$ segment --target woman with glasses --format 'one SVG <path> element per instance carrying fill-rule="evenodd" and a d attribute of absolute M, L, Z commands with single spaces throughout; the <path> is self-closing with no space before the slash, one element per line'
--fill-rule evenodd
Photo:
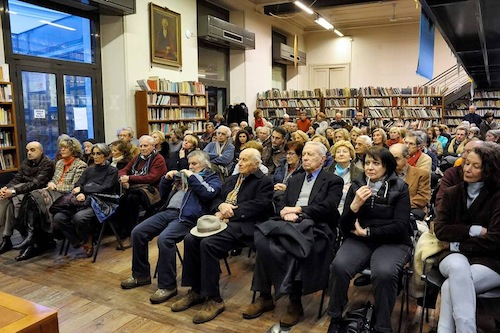
<path fill-rule="evenodd" d="M 66 211 L 57 212 L 54 216 L 54 228 L 59 229 L 74 248 L 81 248 L 86 256 L 90 257 L 92 254 L 92 239 L 89 235 L 89 227 L 91 219 L 95 216 L 91 203 L 90 196 L 98 193 L 111 194 L 117 189 L 118 179 L 118 169 L 110 165 L 106 158 L 110 155 L 110 148 L 104 143 L 98 143 L 92 146 L 92 155 L 94 162 L 93 167 L 87 168 L 77 182 L 71 192 L 74 197 L 74 205 Z"/>
<path fill-rule="evenodd" d="M 387 148 L 374 146 L 367 149 L 365 158 L 364 175 L 354 179 L 346 197 L 344 209 L 339 224 L 344 240 L 337 253 L 330 267 L 331 276 L 329 314 L 332 317 L 328 332 L 340 332 L 340 325 L 344 308 L 348 300 L 348 289 L 350 285 L 351 278 L 369 266 L 371 271 L 371 280 L 374 287 L 375 309 L 374 332 L 392 332 L 391 315 L 397 297 L 399 278 L 405 264 L 409 259 L 411 245 L 410 234 L 410 201 L 408 188 L 404 181 L 396 175 L 396 160 Z"/>
<path fill-rule="evenodd" d="M 301 141 L 290 141 L 285 146 L 286 158 L 281 159 L 279 165 L 276 169 L 273 176 L 274 188 L 274 198 L 275 202 L 277 202 L 286 189 L 287 185 L 289 179 L 303 172 L 301 162 L 302 152 L 304 145 Z"/>

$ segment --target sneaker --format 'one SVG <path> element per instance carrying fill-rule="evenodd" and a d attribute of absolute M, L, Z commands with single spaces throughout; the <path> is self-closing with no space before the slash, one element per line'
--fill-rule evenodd
<path fill-rule="evenodd" d="M 145 285 L 147 285 L 151 284 L 151 277 L 143 278 L 138 279 L 132 276 L 127 279 L 122 281 L 121 283 L 121 287 L 124 289 L 130 289 Z"/>
<path fill-rule="evenodd" d="M 247 306 L 242 315 L 244 319 L 252 319 L 256 318 L 260 316 L 265 312 L 273 310 L 275 307 L 274 303 L 272 299 L 267 300 L 260 296 L 255 301 L 255 302 Z"/>
<path fill-rule="evenodd" d="M 214 299 L 209 299 L 204 305 L 202 309 L 197 313 L 195 315 L 193 318 L 193 323 L 198 324 L 204 323 L 210 321 L 220 314 L 225 310 L 225 306 L 223 301 L 219 303 L 213 300 Z"/>
<path fill-rule="evenodd" d="M 150 302 L 153 304 L 158 304 L 162 303 L 166 301 L 172 297 L 177 295 L 177 288 L 175 288 L 171 290 L 163 289 L 157 289 L 155 293 L 150 296 Z"/>
<path fill-rule="evenodd" d="M 174 312 L 178 312 L 183 311 L 194 305 L 198 304 L 203 303 L 204 299 L 203 297 L 191 290 L 189 290 L 187 294 L 183 297 L 171 305 L 171 310 Z"/>
<path fill-rule="evenodd" d="M 281 327 L 285 327 L 286 328 L 291 327 L 295 325 L 299 322 L 301 317 L 303 313 L 303 308 L 301 303 L 297 302 L 290 302 L 290 303 L 287 309 L 287 313 L 281 318 L 280 323 Z"/>

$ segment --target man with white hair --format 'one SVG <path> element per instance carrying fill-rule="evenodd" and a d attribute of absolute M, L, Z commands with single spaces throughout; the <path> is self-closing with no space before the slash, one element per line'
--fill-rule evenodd
<path fill-rule="evenodd" d="M 473 123 L 477 125 L 477 127 L 479 127 L 482 121 L 482 119 L 480 115 L 476 114 L 476 106 L 474 105 L 470 105 L 469 108 L 469 113 L 465 115 L 462 119 L 462 120 L 467 121 L 471 124 Z"/>
<path fill-rule="evenodd" d="M 356 138 L 355 145 L 355 153 L 356 151 L 355 164 L 360 169 L 364 170 L 364 162 L 365 154 L 367 149 L 372 146 L 372 140 L 369 136 L 365 135 L 361 135 Z"/>
<path fill-rule="evenodd" d="M 167 171 L 166 163 L 162 155 L 157 153 L 154 147 L 154 139 L 148 135 L 142 135 L 139 141 L 140 154 L 133 158 L 124 168 L 119 171 L 119 181 L 125 193 L 121 197 L 117 214 L 123 236 L 128 236 L 133 227 L 137 224 L 140 206 L 146 209 L 160 200 L 160 195 L 158 187 L 161 178 Z"/>
<path fill-rule="evenodd" d="M 263 146 L 269 143 L 270 142 L 270 138 L 271 130 L 269 127 L 265 126 L 261 126 L 256 129 L 256 141 L 262 144 Z"/>
<path fill-rule="evenodd" d="M 229 142 L 231 135 L 231 130 L 226 126 L 222 125 L 217 128 L 216 132 L 216 136 L 214 141 L 209 143 L 203 150 L 208 153 L 211 162 L 219 168 L 224 176 L 230 175 L 232 171 L 234 163 L 234 154 L 235 148 L 233 144 Z"/>
<path fill-rule="evenodd" d="M 246 320 L 258 317 L 263 313 L 275 309 L 271 289 L 274 284 L 276 300 L 281 294 L 289 294 L 290 302 L 287 312 L 280 320 L 281 327 L 290 327 L 298 323 L 303 312 L 300 296 L 323 289 L 328 281 L 328 267 L 334 256 L 333 245 L 336 235 L 335 231 L 340 217 L 337 207 L 342 197 L 343 180 L 338 176 L 323 170 L 327 149 L 321 142 L 306 142 L 302 154 L 302 166 L 305 172 L 289 179 L 287 188 L 277 207 L 280 219 L 274 219 L 257 225 L 255 233 L 256 260 L 252 285 L 252 290 L 260 292 L 260 296 L 244 310 L 243 316 Z"/>
<path fill-rule="evenodd" d="M 197 228 L 184 238 L 184 260 L 182 278 L 182 285 L 191 287 L 190 291 L 171 306 L 172 311 L 176 312 L 185 310 L 199 303 L 204 303 L 203 308 L 194 315 L 193 322 L 197 324 L 203 323 L 211 320 L 224 311 L 225 307 L 220 294 L 219 285 L 220 268 L 219 261 L 227 256 L 229 250 L 239 247 L 250 246 L 253 242 L 255 224 L 267 220 L 272 210 L 273 183 L 270 177 L 266 177 L 259 169 L 261 158 L 259 151 L 253 148 L 247 148 L 242 151 L 238 162 L 240 173 L 229 177 L 224 184 L 220 194 L 212 203 L 211 210 L 217 219 L 219 233 L 201 229 L 199 219 Z M 226 225 L 221 228 L 219 220 Z M 205 232 L 206 236 L 201 235 Z"/>

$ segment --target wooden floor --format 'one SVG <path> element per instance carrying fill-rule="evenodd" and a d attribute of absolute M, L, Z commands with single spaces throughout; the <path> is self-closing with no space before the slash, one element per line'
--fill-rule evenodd
<path fill-rule="evenodd" d="M 248 258 L 246 248 L 241 256 L 228 258 L 232 273 L 229 277 L 225 267 L 221 266 L 221 294 L 225 301 L 226 311 L 211 322 L 199 325 L 193 324 L 191 320 L 199 306 L 180 313 L 172 313 L 169 307 L 176 298 L 160 305 L 150 305 L 149 297 L 156 289 L 155 280 L 151 285 L 124 291 L 120 287 L 120 281 L 130 276 L 131 264 L 131 249 L 124 251 L 115 250 L 116 243 L 111 236 L 105 240 L 96 263 L 92 264 L 91 259 L 83 258 L 79 250 L 70 250 L 68 256 L 60 256 L 57 249 L 24 262 L 17 262 L 14 258 L 19 252 L 13 250 L 0 256 L 0 289 L 5 292 L 58 310 L 60 332 L 266 332 L 273 324 L 277 323 L 286 310 L 287 298 L 280 299 L 275 310 L 253 320 L 244 320 L 241 316 L 242 308 L 250 302 L 252 295 L 250 288 L 254 255 Z M 320 293 L 302 297 L 305 313 L 303 320 L 293 328 L 291 332 L 326 332 L 330 319 L 326 314 L 318 321 L 317 316 L 320 297 Z M 420 312 L 412 298 L 410 303 L 410 315 L 404 319 L 402 332 L 418 333 L 418 320 Z M 354 308 L 362 304 L 371 297 L 371 287 L 350 287 L 350 307 Z M 154 240 L 150 245 L 150 257 L 153 271 L 156 262 L 158 251 Z M 399 304 L 399 297 L 393 315 L 393 327 L 397 328 Z M 180 295 L 186 292 L 187 288 L 179 288 Z M 178 279 L 180 279 L 180 264 L 178 264 Z M 425 325 L 424 333 L 429 330 L 429 325 Z M 430 325 L 434 324 L 432 313 Z M 182 253 L 182 242 L 179 246 Z"/>

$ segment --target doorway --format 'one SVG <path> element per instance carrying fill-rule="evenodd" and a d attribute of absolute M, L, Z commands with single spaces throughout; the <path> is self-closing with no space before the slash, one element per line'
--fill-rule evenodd
<path fill-rule="evenodd" d="M 350 71 L 349 64 L 341 64 L 337 65 L 331 65 L 311 66 L 310 73 L 310 87 L 325 89 L 329 89 L 350 87 L 350 78 L 349 73 Z"/>
<path fill-rule="evenodd" d="M 217 114 L 224 114 L 224 111 L 227 105 L 227 92 L 226 88 L 217 87 L 213 86 L 207 86 L 206 89 L 208 96 L 208 104 L 209 120 L 213 120 L 214 116 Z"/>

